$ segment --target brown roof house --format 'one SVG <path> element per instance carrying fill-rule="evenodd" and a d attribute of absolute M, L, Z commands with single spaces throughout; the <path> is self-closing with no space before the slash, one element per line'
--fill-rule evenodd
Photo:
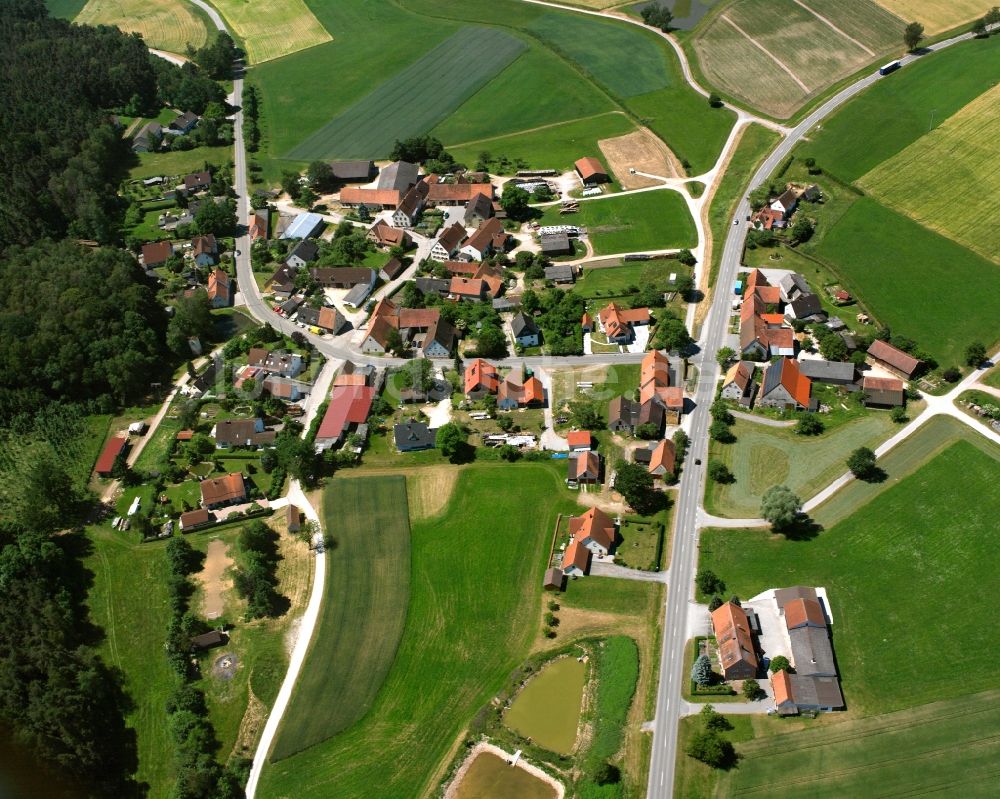
<path fill-rule="evenodd" d="M 179 522 L 181 532 L 188 532 L 213 523 L 214 521 L 214 514 L 210 511 L 204 508 L 189 511 L 181 514 Z"/>
<path fill-rule="evenodd" d="M 379 247 L 386 248 L 390 248 L 396 246 L 409 247 L 412 241 L 410 235 L 404 229 L 393 227 L 383 221 L 377 221 L 369 230 L 367 234 L 367 239 Z"/>
<path fill-rule="evenodd" d="M 239 472 L 234 472 L 223 477 L 206 479 L 200 482 L 201 502 L 202 506 L 209 510 L 245 501 L 247 497 L 243 475 Z"/>
<path fill-rule="evenodd" d="M 218 449 L 225 449 L 238 447 L 255 448 L 273 445 L 276 435 L 274 431 L 265 431 L 263 419 L 258 418 L 253 419 L 236 419 L 224 420 L 217 423 L 212 431 Z"/>
<path fill-rule="evenodd" d="M 903 382 L 896 378 L 888 378 L 865 376 L 862 383 L 862 389 L 864 396 L 864 402 L 866 406 L 887 408 L 900 407 L 905 404 L 905 391 Z"/>
<path fill-rule="evenodd" d="M 592 508 L 580 516 L 569 519 L 569 531 L 574 540 L 578 542 L 595 554 L 603 557 L 608 554 L 614 544 L 616 535 L 616 523 L 602 511 L 596 508 Z"/>
<path fill-rule="evenodd" d="M 750 361 L 740 361 L 730 367 L 725 376 L 721 393 L 723 399 L 734 401 L 745 407 L 750 407 L 756 394 L 757 386 L 753 378 L 756 367 L 755 363 Z"/>
<path fill-rule="evenodd" d="M 142 255 L 143 265 L 148 269 L 156 268 L 165 264 L 167 260 L 173 256 L 174 252 L 172 244 L 168 241 L 160 241 L 158 242 L 144 244 L 141 251 Z"/>
<path fill-rule="evenodd" d="M 662 479 L 667 479 L 673 476 L 675 472 L 676 451 L 673 441 L 668 439 L 664 439 L 659 442 L 651 454 L 648 470 L 651 474 Z"/>
<path fill-rule="evenodd" d="M 868 349 L 866 361 L 871 364 L 884 368 L 903 380 L 911 380 L 918 374 L 923 364 L 920 360 L 886 342 L 879 340 L 875 340 Z"/>
<path fill-rule="evenodd" d="M 591 186 L 610 182 L 609 175 L 599 160 L 592 157 L 583 157 L 575 162 L 575 168 L 584 185 Z"/>
<path fill-rule="evenodd" d="M 429 255 L 432 260 L 443 262 L 452 259 L 459 251 L 463 242 L 466 238 L 466 230 L 460 223 L 456 222 L 442 232 L 433 245 Z"/>
<path fill-rule="evenodd" d="M 749 620 L 743 608 L 732 602 L 727 602 L 712 612 L 711 616 L 714 634 L 718 645 L 720 660 L 723 676 L 728 680 L 741 680 L 754 678 L 757 673 L 759 662 L 753 641 Z"/>
<path fill-rule="evenodd" d="M 596 484 L 601 482 L 601 458 L 598 452 L 592 451 L 574 453 L 568 458 L 567 477 L 567 483 L 571 486 L 582 484 Z"/>

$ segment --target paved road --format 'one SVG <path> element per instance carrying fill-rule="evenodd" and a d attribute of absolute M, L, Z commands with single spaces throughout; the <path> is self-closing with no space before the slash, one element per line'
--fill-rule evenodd
<path fill-rule="evenodd" d="M 717 291 L 703 329 L 700 345 L 699 382 L 695 396 L 696 408 L 687 420 L 688 432 L 692 442 L 680 483 L 676 512 L 673 555 L 667 575 L 668 586 L 658 689 L 653 727 L 654 737 L 647 794 L 648 799 L 665 799 L 672 796 L 677 748 L 678 721 L 686 713 L 681 691 L 685 668 L 683 655 L 687 634 L 687 604 L 693 601 L 694 576 L 697 568 L 699 507 L 706 477 L 708 410 L 715 393 L 718 370 L 714 355 L 724 343 L 730 310 L 729 297 L 725 291 Z M 749 183 L 747 191 L 761 185 L 783 161 L 804 136 L 831 113 L 881 78 L 875 72 L 839 92 L 811 113 L 783 139 L 762 164 Z M 735 280 L 740 264 L 746 232 L 745 218 L 751 211 L 745 194 L 737 210 L 738 226 L 731 227 L 723 251 L 717 286 L 728 286 Z M 927 50 L 933 52 L 971 38 L 971 34 L 964 34 L 931 46 Z M 904 67 L 916 59 L 927 58 L 926 54 L 901 58 Z M 702 465 L 695 465 L 695 458 L 703 459 Z"/>

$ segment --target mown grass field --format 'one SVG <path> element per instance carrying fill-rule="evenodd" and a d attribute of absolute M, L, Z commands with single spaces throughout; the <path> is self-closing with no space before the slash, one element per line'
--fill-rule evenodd
<path fill-rule="evenodd" d="M 336 545 L 327 551 L 327 573 L 322 613 L 305 662 L 270 756 L 274 763 L 327 740 L 366 716 L 395 658 L 407 613 L 410 591 L 410 536 L 405 481 L 401 475 L 332 481 L 324 491 L 323 528 L 336 539 Z"/>
<path fill-rule="evenodd" d="M 497 29 L 468 26 L 460 30 L 389 80 L 375 88 L 360 101 L 337 116 L 288 153 L 288 157 L 295 160 L 309 160 L 332 157 L 355 158 L 388 157 L 395 140 L 421 134 L 433 128 L 515 59 L 527 47 L 523 41 Z M 467 57 L 474 51 L 478 53 L 476 58 Z"/>
<path fill-rule="evenodd" d="M 500 688 L 508 674 L 525 657 L 538 631 L 542 572 L 557 511 L 570 512 L 574 507 L 554 469 L 528 464 L 513 467 L 471 466 L 462 471 L 452 499 L 443 515 L 412 524 L 410 599 L 403 636 L 393 666 L 368 716 L 332 739 L 264 769 L 260 795 L 308 797 L 316 796 L 371 797 L 374 785 L 382 796 L 419 796 L 430 790 L 438 779 L 437 771 L 470 718 Z M 325 679 L 325 686 L 338 701 L 342 701 L 340 687 Z"/>
<path fill-rule="evenodd" d="M 878 319 L 895 333 L 910 337 L 945 366 L 961 364 L 967 343 L 978 340 L 990 346 L 996 341 L 998 333 L 995 320 L 1000 318 L 1000 295 L 996 290 L 1000 267 L 965 248 L 868 198 L 860 198 L 822 238 L 814 252 L 833 265 L 851 292 L 863 298 Z"/>
<path fill-rule="evenodd" d="M 449 146 L 448 150 L 456 159 L 467 164 L 475 164 L 479 154 L 485 151 L 496 157 L 505 156 L 512 161 L 519 159 L 529 164 L 530 169 L 550 168 L 565 171 L 571 170 L 575 161 L 586 154 L 600 155 L 600 151 L 597 142 L 602 139 L 626 134 L 635 130 L 635 126 L 625 114 L 618 112 L 609 112 L 586 119 L 557 124 L 535 131 L 487 138 L 457 146 Z"/>
<path fill-rule="evenodd" d="M 45 0 L 45 5 L 51 16 L 68 20 L 72 20 L 82 9 L 87 4 L 87 0 Z"/>
<path fill-rule="evenodd" d="M 199 147 L 191 150 L 159 153 L 144 153 L 138 154 L 139 163 L 129 171 L 129 177 L 134 180 L 154 176 L 180 176 L 203 169 L 207 162 L 219 166 L 232 162 L 232 147 L 219 146 L 217 147 Z"/>
<path fill-rule="evenodd" d="M 829 118 L 796 149 L 796 155 L 815 158 L 818 166 L 847 182 L 855 181 L 938 126 L 994 86 L 996 79 L 996 63 L 1000 55 L 1000 37 L 994 36 L 986 40 L 977 40 L 959 44 L 909 65 L 884 80 L 880 80 Z"/>
<path fill-rule="evenodd" d="M 996 217 L 996 199 L 1000 194 L 1000 162 L 996 157 L 996 147 L 1000 137 L 1000 86 L 995 86 L 947 120 L 940 126 L 881 164 L 858 181 L 863 189 L 889 206 L 1000 264 L 1000 231 Z M 961 202 L 954 202 L 959 195 L 965 199 Z"/>
<path fill-rule="evenodd" d="M 883 713 L 992 688 L 995 682 L 992 629 L 968 610 L 981 602 L 983 587 L 991 585 L 1000 562 L 994 543 L 995 523 L 1000 507 L 1000 487 L 996 480 L 1000 448 L 983 438 L 977 441 L 957 440 L 901 480 L 891 478 L 867 504 L 855 504 L 851 515 L 812 538 L 788 540 L 761 530 L 706 530 L 701 537 L 701 567 L 714 570 L 738 596 L 751 596 L 769 587 L 801 584 L 826 586 L 832 607 L 834 645 L 848 708 L 863 715 Z M 949 652 L 961 652 L 961 657 L 941 656 Z"/>
<path fill-rule="evenodd" d="M 430 131 L 452 149 L 456 145 L 528 130 L 540 126 L 576 119 L 589 119 L 615 110 L 616 106 L 608 96 L 595 90 L 592 84 L 580 80 L 577 72 L 561 58 L 552 52 L 539 47 L 530 47 Z M 546 90 L 540 83 L 558 87 L 558 91 Z"/>
<path fill-rule="evenodd" d="M 878 4 L 907 21 L 916 20 L 922 22 L 928 34 L 934 34 L 971 21 L 982 16 L 987 9 L 980 0 L 877 0 Z"/>
<path fill-rule="evenodd" d="M 709 210 L 709 224 L 712 235 L 712 252 L 709 282 L 713 285 L 720 264 L 725 239 L 741 195 L 758 165 L 779 140 L 779 133 L 759 125 L 752 124 L 745 129 L 712 198 Z"/>
<path fill-rule="evenodd" d="M 996 794 L 996 764 L 1000 754 L 1000 692 L 994 690 L 879 716 L 855 720 L 739 743 L 740 764 L 722 777 L 719 796 L 756 797 L 772 795 L 775 785 L 781 783 L 781 794 L 792 799 L 834 799 L 847 796 L 922 795 L 989 797 Z"/>
<path fill-rule="evenodd" d="M 122 31 L 140 33 L 149 47 L 182 54 L 186 52 L 188 44 L 196 48 L 203 46 L 209 37 L 205 21 L 193 5 L 183 0 L 89 0 L 74 19 L 76 23 L 94 25 L 102 24 L 118 26 Z"/>
<path fill-rule="evenodd" d="M 561 216 L 557 207 L 549 208 L 539 220 L 540 224 L 573 224 L 587 227 L 590 240 L 596 254 L 601 255 L 663 249 L 691 247 L 695 245 L 696 231 L 683 198 L 676 192 L 667 189 L 582 202 L 579 213 Z"/>
<path fill-rule="evenodd" d="M 259 63 L 275 59 L 330 41 L 331 35 L 303 0 L 213 0 L 213 4 L 221 13 L 245 47 L 250 63 Z"/>
<path fill-rule="evenodd" d="M 657 583 L 601 577 L 586 577 L 568 581 L 565 592 L 558 596 L 557 601 L 567 607 L 583 610 L 634 616 L 642 616 L 649 611 L 650 597 L 658 594 L 659 587 Z"/>
<path fill-rule="evenodd" d="M 710 457 L 724 463 L 737 479 L 731 484 L 719 484 L 709 480 L 705 499 L 706 509 L 713 514 L 734 518 L 759 518 L 761 496 L 773 485 L 786 485 L 805 501 L 846 471 L 846 459 L 853 450 L 863 445 L 873 449 L 898 429 L 886 413 L 874 412 L 818 436 L 804 436 L 796 434 L 793 428 L 776 428 L 738 419 L 732 429 L 737 439 L 733 444 L 710 443 Z"/>
<path fill-rule="evenodd" d="M 869 0 L 811 0 L 801 3 L 790 0 L 738 0 L 696 33 L 692 43 L 705 75 L 726 92 L 778 118 L 790 117 L 806 100 L 894 48 L 899 48 L 903 22 Z M 749 74 L 754 74 L 755 80 L 746 80 Z"/>

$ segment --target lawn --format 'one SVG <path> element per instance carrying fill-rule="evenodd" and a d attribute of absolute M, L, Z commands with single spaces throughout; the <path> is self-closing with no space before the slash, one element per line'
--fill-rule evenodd
<path fill-rule="evenodd" d="M 713 285 L 720 263 L 725 240 L 741 196 L 757 166 L 779 141 L 779 135 L 774 130 L 753 124 L 745 128 L 712 198 L 709 210 L 709 224 L 713 240 L 710 276 L 709 281 Z"/>
<path fill-rule="evenodd" d="M 944 367 L 962 363 L 964 350 L 970 341 L 980 340 L 991 346 L 997 337 L 996 319 L 1000 318 L 1000 296 L 995 289 L 1000 267 L 934 232 L 868 198 L 860 198 L 831 230 L 827 230 L 815 253 L 833 266 L 851 292 L 861 297 L 882 324 L 890 327 L 893 333 L 911 337 Z"/>
<path fill-rule="evenodd" d="M 438 767 L 451 756 L 452 746 L 477 709 L 485 704 L 527 654 L 538 629 L 542 572 L 557 511 L 573 510 L 554 471 L 546 467 L 527 464 L 515 466 L 471 466 L 462 471 L 453 497 L 443 515 L 413 524 L 411 533 L 410 600 L 403 635 L 393 666 L 369 714 L 358 723 L 324 743 L 269 767 L 262 776 L 261 796 L 312 796 L 369 797 L 375 785 L 383 796 L 420 796 L 436 785 Z M 340 700 L 340 688 L 324 678 L 325 688 Z"/>
<path fill-rule="evenodd" d="M 457 146 L 449 146 L 448 150 L 458 161 L 474 165 L 483 151 L 488 152 L 494 159 L 504 155 L 512 162 L 520 160 L 533 169 L 555 169 L 561 172 L 571 170 L 575 161 L 584 155 L 591 154 L 597 157 L 600 153 L 597 141 L 626 134 L 635 130 L 635 126 L 627 116 L 618 112 L 608 112 L 586 119 L 558 124 L 535 131 L 503 136 L 493 136 Z"/>
<path fill-rule="evenodd" d="M 332 37 L 303 0 L 214 0 L 213 4 L 221 13 L 245 47 L 250 63 L 259 63 L 275 59 L 330 41 Z"/>
<path fill-rule="evenodd" d="M 1000 448 L 983 441 L 978 446 L 961 439 L 942 450 L 926 464 L 898 481 L 894 479 L 866 505 L 855 504 L 853 514 L 812 538 L 789 540 L 756 530 L 706 530 L 701 537 L 701 567 L 712 569 L 726 581 L 728 590 L 746 598 L 770 587 L 801 584 L 826 586 L 832 607 L 834 644 L 848 708 L 867 714 L 883 713 L 994 687 L 993 631 L 967 610 L 981 601 L 983 587 L 992 585 L 999 562 L 994 544 L 995 521 L 1000 510 L 1000 487 L 995 479 Z M 960 652 L 961 658 L 940 657 L 942 652 Z M 886 690 L 887 675 L 891 675 L 891 690 Z"/>
<path fill-rule="evenodd" d="M 981 381 L 987 385 L 996 388 L 1000 388 L 1000 368 L 995 368 L 986 373 L 986 374 Z"/>
<path fill-rule="evenodd" d="M 548 208 L 539 221 L 541 225 L 556 224 L 572 224 L 586 227 L 595 254 L 601 255 L 675 248 L 688 248 L 696 245 L 696 230 L 681 194 L 670 190 L 653 191 L 581 202 L 579 214 L 561 216 L 558 207 Z"/>
<path fill-rule="evenodd" d="M 288 158 L 299 160 L 334 157 L 351 158 L 387 157 L 396 140 L 424 133 L 445 119 L 480 88 L 517 58 L 527 46 L 523 41 L 498 29 L 468 26 L 463 28 L 341 113 L 288 153 Z M 475 48 L 479 56 L 473 60 L 465 58 Z M 456 70 L 455 64 L 464 60 L 465 66 Z"/>
<path fill-rule="evenodd" d="M 558 597 L 559 603 L 569 608 L 630 616 L 643 616 L 649 612 L 650 598 L 659 591 L 659 583 L 591 576 L 568 581 L 565 592 Z"/>
<path fill-rule="evenodd" d="M 229 163 L 232 159 L 232 148 L 227 146 L 199 147 L 191 150 L 170 152 L 138 154 L 139 163 L 130 169 L 129 178 L 134 180 L 152 176 L 181 176 L 196 171 L 204 169 L 206 162 L 219 166 Z"/>
<path fill-rule="evenodd" d="M 995 63 L 1000 56 L 1000 37 L 994 36 L 987 40 L 978 40 L 956 45 L 929 58 L 910 64 L 886 80 L 881 80 L 844 106 L 797 148 L 797 155 L 815 158 L 820 167 L 846 181 L 858 179 L 938 126 L 992 87 L 996 81 Z"/>
<path fill-rule="evenodd" d="M 753 740 L 736 746 L 741 758 L 739 766 L 722 776 L 719 796 L 752 797 L 772 795 L 775 785 L 781 783 L 783 797 L 807 799 L 833 799 L 846 796 L 899 795 L 939 795 L 986 798 L 996 794 L 996 763 L 1000 755 L 1000 692 L 990 691 L 883 715 Z"/>
<path fill-rule="evenodd" d="M 873 412 L 818 436 L 797 435 L 792 428 L 776 428 L 738 419 L 732 429 L 737 439 L 733 444 L 710 443 L 710 458 L 722 461 L 736 477 L 735 483 L 722 485 L 709 480 L 705 499 L 706 509 L 713 514 L 734 518 L 754 518 L 759 516 L 761 496 L 772 485 L 786 485 L 805 501 L 846 471 L 846 459 L 853 450 L 863 445 L 873 449 L 898 429 L 887 413 Z"/>
<path fill-rule="evenodd" d="M 863 189 L 889 206 L 984 256 L 1000 264 L 1000 233 L 995 216 L 995 198 L 1000 195 L 1000 165 L 995 157 L 996 142 L 1000 140 L 1000 86 L 995 86 L 948 119 L 940 126 L 881 164 L 857 182 Z M 952 200 L 961 193 L 968 199 L 960 205 Z"/>
<path fill-rule="evenodd" d="M 113 25 L 126 32 L 140 34 L 148 46 L 180 54 L 186 53 L 188 45 L 198 49 L 206 43 L 208 35 L 205 18 L 194 5 L 183 0 L 89 0 L 73 21 L 79 24 L 98 25 Z"/>
<path fill-rule="evenodd" d="M 487 83 L 430 132 L 449 146 L 490 138 L 574 119 L 586 119 L 615 110 L 613 101 L 588 82 L 580 80 L 577 72 L 559 56 L 548 50 L 535 46 L 526 51 Z"/>
<path fill-rule="evenodd" d="M 299 680 L 270 756 L 274 763 L 328 739 L 362 719 L 369 710 L 395 658 L 407 613 L 410 591 L 410 537 L 405 481 L 401 475 L 332 481 L 324 492 L 323 523 L 326 531 L 336 539 L 336 545 L 328 550 L 323 612 Z"/>
<path fill-rule="evenodd" d="M 878 0 L 879 4 L 905 20 L 917 20 L 923 23 L 929 34 L 934 34 L 971 21 L 982 16 L 985 10 L 981 0 Z"/>
<path fill-rule="evenodd" d="M 688 269 L 675 261 L 658 261 L 655 267 L 646 262 L 631 262 L 620 266 L 586 269 L 582 277 L 577 281 L 574 292 L 587 299 L 623 296 L 633 294 L 644 284 L 644 276 L 657 277 L 665 282 L 671 272 L 686 273 Z M 648 275 L 654 271 L 657 275 Z"/>

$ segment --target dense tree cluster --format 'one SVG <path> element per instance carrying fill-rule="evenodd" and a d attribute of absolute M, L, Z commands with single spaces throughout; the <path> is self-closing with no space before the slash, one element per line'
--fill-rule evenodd
<path fill-rule="evenodd" d="M 390 160 L 424 164 L 426 171 L 440 174 L 452 172 L 464 166 L 455 162 L 454 158 L 445 150 L 441 141 L 435 137 L 425 134 L 396 141 L 390 156 Z"/>
<path fill-rule="evenodd" d="M 44 242 L 30 248 L 11 248 L 0 278 L 0 420 L 19 410 L 28 410 L 45 399 L 96 400 L 108 407 L 141 395 L 160 371 L 167 317 L 156 300 L 155 289 L 131 255 L 111 249 L 86 250 L 70 242 Z"/>
<path fill-rule="evenodd" d="M 700 722 L 699 728 L 689 739 L 686 750 L 688 755 L 715 768 L 724 768 L 735 762 L 736 754 L 732 743 L 720 734 L 732 729 L 732 725 L 724 716 L 715 711 L 711 705 L 705 705 L 699 714 Z"/>
<path fill-rule="evenodd" d="M 673 13 L 666 7 L 658 3 L 654 2 L 648 4 L 641 9 L 641 15 L 643 22 L 647 25 L 658 28 L 662 31 L 667 32 L 671 30 L 671 25 L 673 21 Z"/>
<path fill-rule="evenodd" d="M 234 62 L 239 54 L 230 36 L 224 32 L 218 32 L 213 39 L 194 53 L 194 59 L 214 80 L 225 80 L 232 77 Z"/>
<path fill-rule="evenodd" d="M 158 103 L 200 114 L 205 113 L 213 103 L 222 105 L 225 101 L 225 92 L 220 84 L 208 77 L 193 62 L 186 62 L 183 66 L 179 66 L 151 54 L 149 60 L 155 74 Z M 188 137 L 176 137 L 182 139 Z"/>
<path fill-rule="evenodd" d="M 644 516 L 650 516 L 669 506 L 669 499 L 663 492 L 657 491 L 654 487 L 653 476 L 640 464 L 620 460 L 615 463 L 615 478 L 614 487 L 637 513 Z"/>
<path fill-rule="evenodd" d="M 536 321 L 542 329 L 547 351 L 553 355 L 578 355 L 583 353 L 583 337 L 580 322 L 587 305 L 583 298 L 571 291 L 566 292 L 556 289 L 550 289 L 537 295 L 533 292 L 526 292 L 522 298 L 522 309 L 527 313 L 532 313 L 536 308 L 542 312 Z"/>
<path fill-rule="evenodd" d="M 234 581 L 238 594 L 247 601 L 246 615 L 248 619 L 279 615 L 287 603 L 277 590 L 277 563 L 280 558 L 277 546 L 278 535 L 262 521 L 256 520 L 246 525 L 240 532 L 238 566 Z"/>

